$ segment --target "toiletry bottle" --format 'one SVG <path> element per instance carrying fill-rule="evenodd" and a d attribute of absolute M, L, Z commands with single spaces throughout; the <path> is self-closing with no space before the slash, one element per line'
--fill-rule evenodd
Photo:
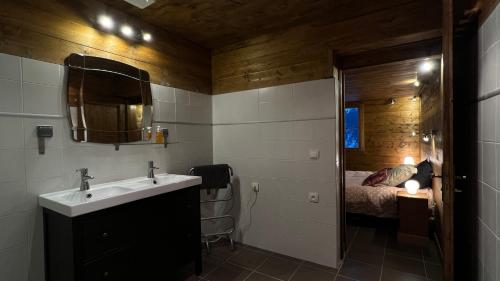
<path fill-rule="evenodd" d="M 146 130 L 147 128 L 146 135 L 146 140 L 149 141 L 152 139 L 152 127 L 147 127 Z"/>
<path fill-rule="evenodd" d="M 156 135 L 156 143 L 159 144 L 163 144 L 164 142 L 164 136 L 160 126 L 157 126 Z"/>

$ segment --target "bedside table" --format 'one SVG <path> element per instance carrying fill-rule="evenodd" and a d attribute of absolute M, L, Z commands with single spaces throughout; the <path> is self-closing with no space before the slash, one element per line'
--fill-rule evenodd
<path fill-rule="evenodd" d="M 410 194 L 405 191 L 398 191 L 397 195 L 398 203 L 399 220 L 398 241 L 404 243 L 408 243 L 421 245 L 425 245 L 428 241 L 429 216 L 428 205 L 428 198 L 427 194 L 418 193 L 416 194 Z"/>

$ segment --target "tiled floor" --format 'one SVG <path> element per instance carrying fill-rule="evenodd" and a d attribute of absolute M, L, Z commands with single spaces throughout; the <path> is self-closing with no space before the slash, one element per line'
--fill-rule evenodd
<path fill-rule="evenodd" d="M 200 277 L 192 276 L 186 281 L 204 280 L 213 281 L 341 281 L 369 281 L 373 280 L 382 281 L 419 281 L 442 280 L 442 276 L 440 261 L 436 249 L 430 242 L 428 247 L 417 247 L 401 245 L 396 242 L 394 229 L 386 226 L 349 225 L 347 230 L 349 247 L 346 258 L 338 270 L 255 248 L 241 244 L 235 251 L 231 251 L 226 243 L 222 242 L 214 246 L 210 255 L 204 254 L 203 272 Z"/>

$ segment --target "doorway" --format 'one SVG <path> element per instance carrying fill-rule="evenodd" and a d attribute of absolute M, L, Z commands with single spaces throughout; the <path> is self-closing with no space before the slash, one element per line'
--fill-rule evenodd
<path fill-rule="evenodd" d="M 342 123 L 339 127 L 340 143 L 343 147 L 341 169 L 341 202 L 343 227 L 342 242 L 344 262 L 339 274 L 354 278 L 363 278 L 356 273 L 370 271 L 375 274 L 405 277 L 426 278 L 430 280 L 443 280 L 442 253 L 442 221 L 443 207 L 442 196 L 443 134 L 441 62 L 440 48 L 434 47 L 426 49 L 438 50 L 434 54 L 416 58 L 383 62 L 373 65 L 352 67 L 352 57 L 342 59 L 341 76 L 342 94 L 339 119 Z M 429 204 L 420 205 L 419 209 L 411 210 L 404 220 L 400 215 L 402 205 L 414 203 L 400 203 L 408 198 L 398 193 L 406 190 L 404 182 L 378 185 L 362 184 L 366 179 L 375 172 L 406 165 L 420 166 L 424 162 L 432 166 L 433 172 L 427 175 L 431 182 L 419 191 Z M 424 228 L 417 231 L 426 233 L 427 238 L 406 235 L 411 241 L 401 240 L 400 229 L 402 224 L 415 224 L 419 216 Z M 431 63 L 433 70 L 426 74 L 418 71 Z M 357 268 L 350 273 L 344 268 Z M 406 270 L 409 263 L 412 270 Z M 430 214 L 421 215 L 429 210 Z"/>

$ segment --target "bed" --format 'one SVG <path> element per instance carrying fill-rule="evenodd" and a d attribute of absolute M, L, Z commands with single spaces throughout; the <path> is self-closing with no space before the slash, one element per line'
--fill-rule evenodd
<path fill-rule="evenodd" d="M 362 184 L 363 180 L 373 173 L 372 171 L 346 171 L 346 188 L 345 193 L 346 211 L 349 213 L 361 214 L 386 218 L 393 218 L 398 216 L 397 205 L 397 192 L 403 190 L 403 188 L 388 186 L 363 186 Z M 429 188 L 421 188 L 418 193 L 427 193 L 429 200 L 429 209 L 432 210 L 434 204 L 432 190 Z"/>

